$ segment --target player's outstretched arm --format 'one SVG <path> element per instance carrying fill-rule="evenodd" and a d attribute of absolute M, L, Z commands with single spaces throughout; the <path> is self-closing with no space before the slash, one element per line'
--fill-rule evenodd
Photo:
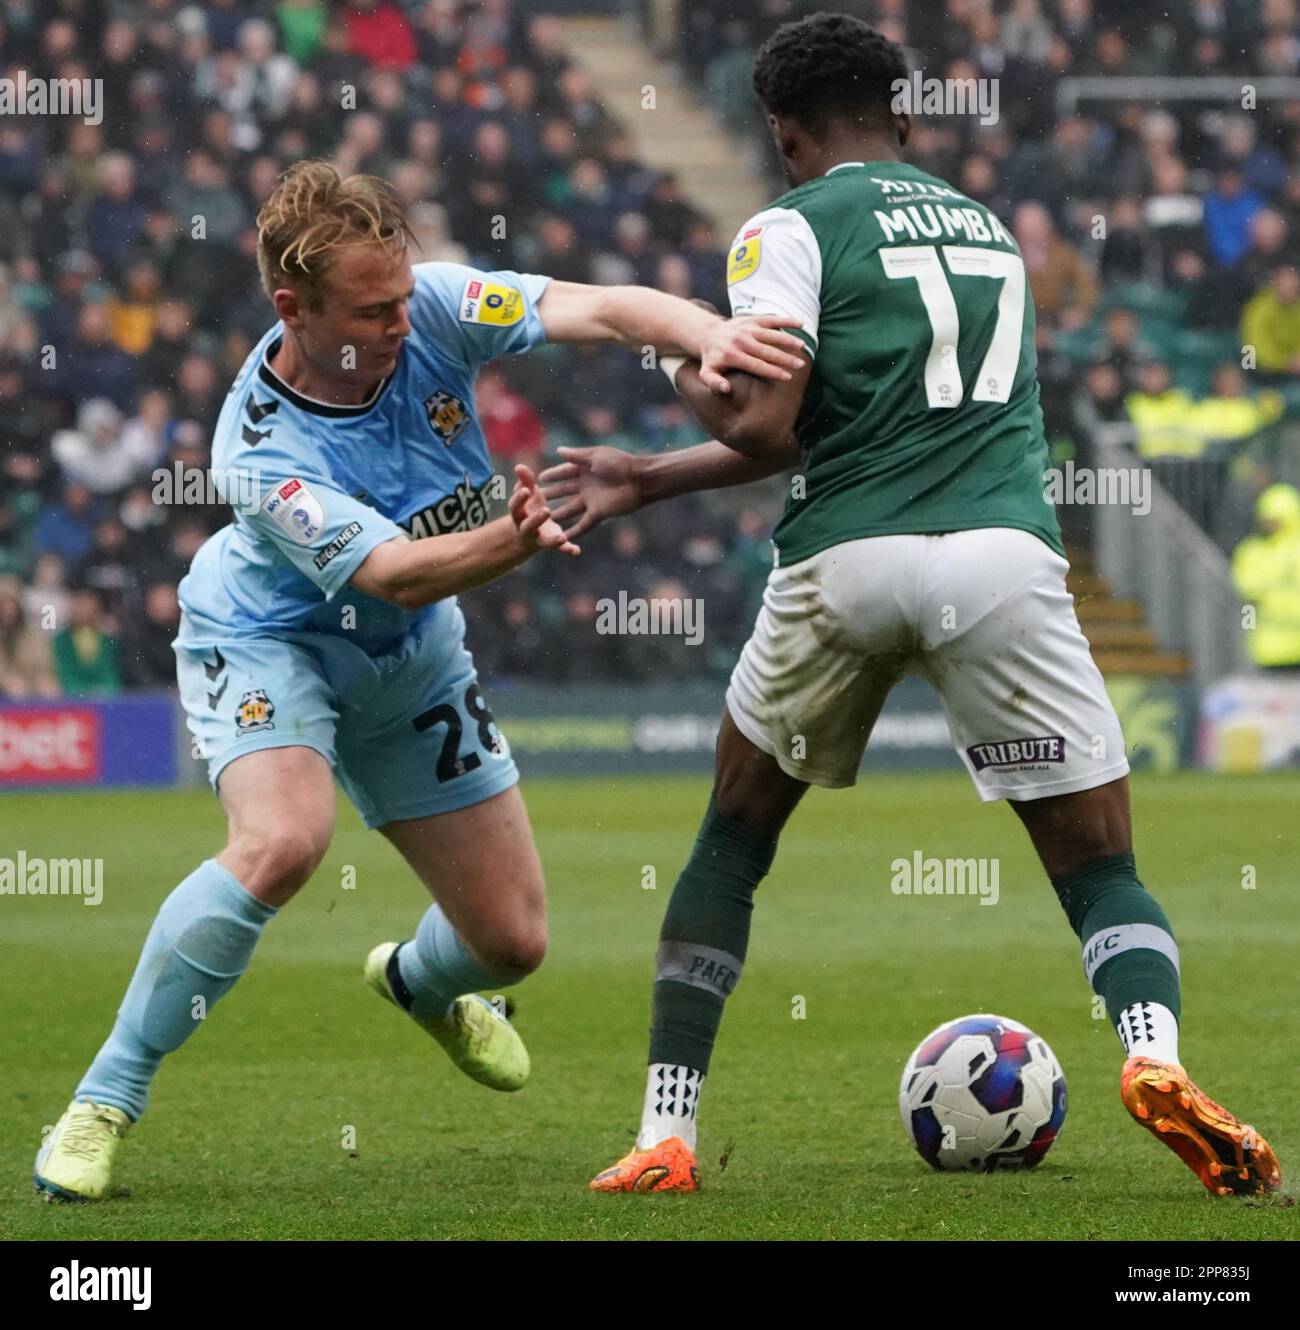
<path fill-rule="evenodd" d="M 411 541 L 404 538 L 386 541 L 371 551 L 349 582 L 360 591 L 411 611 L 487 583 L 514 569 L 540 550 L 551 549 L 576 556 L 580 552 L 554 520 L 529 468 L 516 466 L 517 483 L 509 502 L 509 515 L 474 530 Z"/>
<path fill-rule="evenodd" d="M 794 466 L 800 457 L 797 443 L 791 438 L 785 451 L 757 460 L 747 458 L 715 440 L 651 456 L 631 454 L 608 446 L 558 449 L 562 461 L 540 473 L 541 492 L 552 506 L 552 516 L 573 540 L 602 521 L 634 512 L 650 503 L 687 493 L 754 482 Z"/>
<path fill-rule="evenodd" d="M 803 365 L 802 341 L 781 328 L 798 325 L 800 320 L 782 315 L 754 315 L 726 320 L 695 303 L 650 288 L 635 286 L 597 286 L 556 280 L 548 285 L 535 309 L 550 342 L 615 342 L 637 350 L 650 345 L 662 355 L 684 355 L 700 361 L 698 373 L 709 388 L 723 394 L 731 391 L 725 371 L 739 370 L 763 379 L 786 380 Z"/>

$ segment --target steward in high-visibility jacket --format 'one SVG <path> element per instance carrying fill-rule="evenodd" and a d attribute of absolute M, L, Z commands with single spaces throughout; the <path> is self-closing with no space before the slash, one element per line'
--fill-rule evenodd
<path fill-rule="evenodd" d="M 1255 627 L 1246 633 L 1248 650 L 1255 665 L 1266 668 L 1300 667 L 1300 491 L 1290 485 L 1273 484 L 1260 495 L 1255 509 L 1261 533 L 1242 540 L 1233 554 L 1232 569 L 1235 585 L 1245 601 L 1255 608 Z"/>

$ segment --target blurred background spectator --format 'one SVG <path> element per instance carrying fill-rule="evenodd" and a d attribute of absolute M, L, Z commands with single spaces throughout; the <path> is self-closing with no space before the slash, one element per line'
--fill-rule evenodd
<path fill-rule="evenodd" d="M 1252 608 L 1256 620 L 1245 636 L 1252 662 L 1261 669 L 1300 670 L 1300 491 L 1286 484 L 1269 486 L 1259 498 L 1256 511 L 1257 533 L 1243 540 L 1233 555 L 1233 577 L 1244 602 Z"/>
<path fill-rule="evenodd" d="M 155 469 L 209 465 L 208 438 L 232 376 L 273 317 L 256 279 L 253 219 L 283 168 L 305 155 L 388 176 L 407 203 L 424 258 L 551 274 L 563 280 L 648 283 L 725 308 L 725 237 L 668 175 L 648 168 L 565 50 L 562 24 L 514 0 L 109 0 L 8 5 L 0 31 L 0 59 L 46 76 L 82 69 L 104 79 L 106 115 L 98 126 L 70 117 L 10 117 L 0 129 L 0 402 L 10 435 L 0 463 L 0 691 L 170 685 L 175 586 L 203 537 L 230 518 L 226 508 L 155 502 Z M 1300 100 L 1263 100 L 1248 112 L 1218 100 L 1057 100 L 1064 75 L 1300 74 L 1296 0 L 1238 0 L 1153 8 L 1109 0 L 842 0 L 907 47 L 912 66 L 930 75 L 1000 79 L 1000 117 L 920 117 L 907 156 L 990 206 L 1018 236 L 1036 303 L 1042 402 L 1052 446 L 1082 457 L 1099 424 L 1132 430 L 1143 457 L 1162 467 L 1225 458 L 1295 406 L 1300 354 Z M 747 492 L 655 508 L 584 538 L 581 561 L 536 560 L 502 584 L 464 598 L 483 673 L 560 679 L 724 673 L 748 630 L 770 562 L 769 530 L 785 489 L 779 480 Z M 619 348 L 546 348 L 486 370 L 477 397 L 495 466 L 544 465 L 564 443 L 660 449 L 700 438 L 666 381 Z M 785 190 L 748 80 L 754 49 L 779 24 L 820 6 L 796 0 L 686 0 L 667 54 L 768 174 L 773 199 Z M 705 647 L 658 642 L 649 653 L 593 631 L 598 601 L 620 593 L 667 598 L 685 589 L 706 601 Z M 31 630 L 47 635 L 56 668 L 37 664 Z"/>

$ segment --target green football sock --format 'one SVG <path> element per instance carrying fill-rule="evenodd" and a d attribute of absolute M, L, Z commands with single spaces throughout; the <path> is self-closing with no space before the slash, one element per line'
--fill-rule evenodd
<path fill-rule="evenodd" d="M 740 977 L 748 945 L 754 891 L 771 866 L 777 841 L 764 839 L 718 811 L 712 796 L 693 850 L 675 886 L 664 921 L 656 961 L 649 1062 L 680 1066 L 706 1074 L 725 1002 Z"/>
<path fill-rule="evenodd" d="M 1103 997 L 1111 1024 L 1117 1025 L 1123 1012 L 1133 1004 L 1152 1003 L 1165 1007 L 1176 1018 L 1180 1015 L 1179 952 L 1169 922 L 1160 905 L 1137 880 L 1133 853 L 1122 853 L 1096 860 L 1051 881 L 1072 926 L 1083 944 L 1085 972 L 1095 992 Z"/>

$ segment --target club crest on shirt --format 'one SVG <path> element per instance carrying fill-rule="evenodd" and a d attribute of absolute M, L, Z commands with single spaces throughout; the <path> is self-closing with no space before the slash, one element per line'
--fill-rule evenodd
<path fill-rule="evenodd" d="M 255 689 L 244 693 L 236 709 L 235 716 L 237 730 L 240 735 L 274 729 L 273 719 L 275 710 L 274 706 L 265 690 Z"/>
<path fill-rule="evenodd" d="M 476 278 L 466 282 L 459 304 L 459 320 L 465 322 L 509 326 L 518 322 L 524 317 L 525 307 L 522 291 L 499 283 L 484 282 Z"/>
<path fill-rule="evenodd" d="M 272 520 L 296 543 L 304 545 L 310 544 L 320 532 L 325 522 L 322 504 L 300 478 L 292 478 L 278 485 L 262 503 L 262 510 Z"/>
<path fill-rule="evenodd" d="M 470 420 L 469 411 L 464 400 L 440 388 L 427 398 L 424 403 L 430 424 L 438 437 L 448 448 Z"/>
<path fill-rule="evenodd" d="M 727 284 L 731 285 L 753 274 L 758 267 L 761 259 L 761 239 L 764 228 L 760 226 L 746 229 L 729 253 L 727 276 Z"/>

